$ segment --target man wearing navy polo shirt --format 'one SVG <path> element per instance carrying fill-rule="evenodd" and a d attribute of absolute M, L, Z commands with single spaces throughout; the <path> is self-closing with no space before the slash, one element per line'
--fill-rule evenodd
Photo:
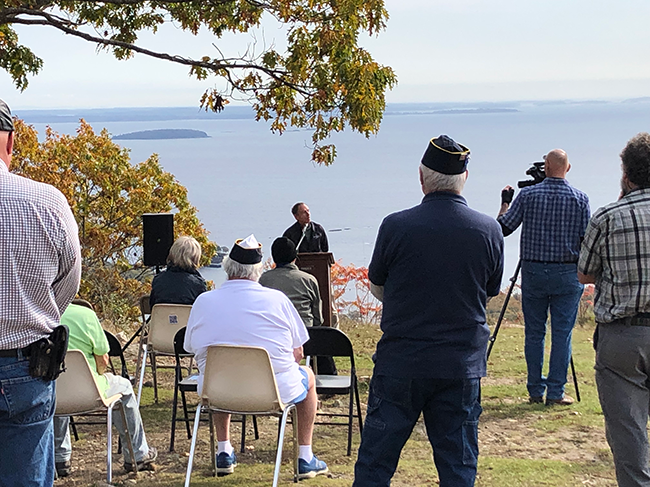
<path fill-rule="evenodd" d="M 389 215 L 380 226 L 369 270 L 372 292 L 384 302 L 381 326 L 383 334 L 377 346 L 374 372 L 370 386 L 367 415 L 356 465 L 354 487 L 390 485 L 402 449 L 422 412 L 433 451 L 441 487 L 472 487 L 475 481 L 478 453 L 478 419 L 482 410 L 480 403 L 480 378 L 486 375 L 486 350 L 489 334 L 485 310 L 487 297 L 499 294 L 503 268 L 503 237 L 499 226 L 494 219 L 470 209 L 461 193 L 468 175 L 469 149 L 443 135 L 430 141 L 419 169 L 422 190 L 425 195 L 421 204 L 413 208 Z"/>
<path fill-rule="evenodd" d="M 588 196 L 568 183 L 565 178 L 570 166 L 566 152 L 556 148 L 545 156 L 545 179 L 538 184 L 523 188 L 510 207 L 514 190 L 508 185 L 502 192 L 502 203 L 498 220 L 506 237 L 523 224 L 520 251 L 522 278 L 522 307 L 525 323 L 525 354 L 528 372 L 527 386 L 530 403 L 542 403 L 546 393 L 546 405 L 570 405 L 575 401 L 564 392 L 571 353 L 571 337 L 583 288 L 577 278 L 577 264 L 581 243 L 590 215 Z M 542 376 L 547 317 L 550 309 L 552 338 L 548 377 Z"/>

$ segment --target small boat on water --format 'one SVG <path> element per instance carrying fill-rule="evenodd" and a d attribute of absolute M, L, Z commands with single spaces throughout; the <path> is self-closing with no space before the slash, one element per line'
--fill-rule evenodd
<path fill-rule="evenodd" d="M 222 264 L 223 258 L 228 255 L 229 249 L 226 247 L 219 247 L 215 255 L 213 256 L 209 265 L 209 267 L 214 268 L 221 268 Z"/>

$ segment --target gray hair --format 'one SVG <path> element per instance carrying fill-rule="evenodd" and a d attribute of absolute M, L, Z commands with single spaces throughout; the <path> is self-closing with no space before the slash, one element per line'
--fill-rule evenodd
<path fill-rule="evenodd" d="M 200 260 L 202 254 L 200 245 L 197 240 L 192 237 L 186 236 L 180 236 L 173 244 L 169 252 L 167 259 L 167 265 L 174 265 L 180 268 L 188 270 L 194 270 L 198 268 Z"/>
<path fill-rule="evenodd" d="M 263 271 L 263 261 L 255 264 L 242 264 L 233 260 L 226 256 L 223 260 L 222 267 L 228 276 L 229 279 L 236 278 L 251 280 L 257 282 L 261 276 Z"/>
<path fill-rule="evenodd" d="M 422 184 L 424 193 L 426 194 L 437 191 L 446 191 L 458 194 L 461 194 L 466 181 L 466 174 L 465 172 L 455 175 L 446 175 L 433 170 L 422 164 L 419 167 L 422 175 Z"/>

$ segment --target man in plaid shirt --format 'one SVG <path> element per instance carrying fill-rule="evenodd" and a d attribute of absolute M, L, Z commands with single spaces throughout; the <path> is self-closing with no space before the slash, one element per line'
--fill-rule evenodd
<path fill-rule="evenodd" d="M 621 183 L 622 191 L 619 200 L 599 209 L 589 223 L 582 245 L 578 267 L 581 283 L 595 283 L 596 295 L 594 310 L 598 333 L 594 341 L 596 352 L 596 382 L 605 419 L 607 439 L 613 454 L 618 485 L 622 487 L 650 486 L 650 459 L 647 434 L 648 408 L 650 397 L 650 133 L 640 133 L 629 141 L 621 154 L 623 174 Z"/>
<path fill-rule="evenodd" d="M 565 178 L 570 166 L 566 152 L 556 148 L 545 156 L 545 179 L 540 183 L 523 188 L 510 207 L 514 190 L 508 185 L 502 192 L 502 204 L 498 219 L 505 237 L 522 225 L 520 252 L 522 276 L 522 306 L 525 322 L 525 354 L 528 372 L 527 385 L 530 403 L 542 403 L 546 393 L 546 404 L 570 405 L 574 400 L 564 392 L 571 353 L 571 337 L 583 288 L 577 278 L 577 264 L 581 240 L 590 216 L 588 197 L 568 183 Z M 548 378 L 542 375 L 547 318 L 550 309 L 552 341 Z"/>
<path fill-rule="evenodd" d="M 78 290 L 81 268 L 81 259 L 77 225 L 65 196 L 52 186 L 24 178 L 10 172 L 14 138 L 14 127 L 9 107 L 0 99 L 0 446 L 0 486 L 5 487 L 45 487 L 53 485 L 55 469 L 53 419 L 55 404 L 55 381 L 30 376 L 29 359 L 32 352 L 31 344 L 49 335 L 60 322 L 60 317 Z"/>

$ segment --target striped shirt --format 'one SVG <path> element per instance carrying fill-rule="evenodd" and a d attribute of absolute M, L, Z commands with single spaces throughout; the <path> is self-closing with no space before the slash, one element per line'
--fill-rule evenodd
<path fill-rule="evenodd" d="M 498 222 L 513 232 L 523 223 L 520 247 L 520 256 L 522 260 L 540 262 L 577 263 L 580 249 L 580 242 L 590 217 L 589 201 L 587 195 L 572 186 L 563 178 L 548 177 L 540 183 L 522 189 L 506 213 L 498 217 Z"/>
<path fill-rule="evenodd" d="M 633 191 L 621 199 L 599 209 L 590 221 L 582 245 L 578 269 L 583 274 L 595 276 L 596 292 L 594 307 L 594 312 L 597 323 L 608 323 L 621 318 L 630 317 L 640 313 L 650 313 L 650 188 Z"/>
<path fill-rule="evenodd" d="M 4 163 L 0 160 L 0 350 L 21 348 L 47 335 L 59 324 L 61 315 L 78 290 L 81 271 L 81 259 L 77 225 L 64 195 L 52 186 L 12 174 Z"/>

